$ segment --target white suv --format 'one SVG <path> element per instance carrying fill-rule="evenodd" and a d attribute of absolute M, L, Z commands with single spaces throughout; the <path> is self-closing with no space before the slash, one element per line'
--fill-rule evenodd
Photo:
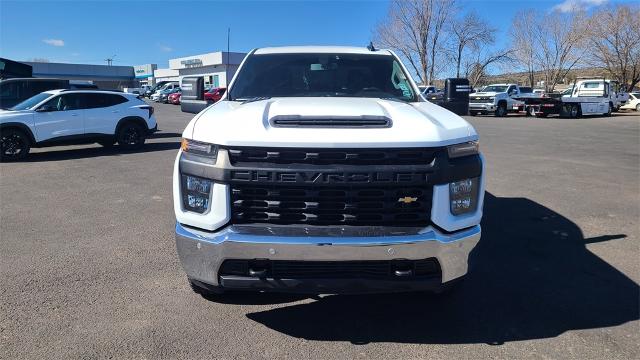
<path fill-rule="evenodd" d="M 111 91 L 89 90 L 54 90 L 41 93 L 26 100 L 7 110 L 0 111 L 0 132 L 1 160 L 6 161 L 23 159 L 32 147 L 40 147 L 65 143 L 86 143 L 97 142 L 104 146 L 112 146 L 116 141 L 124 148 L 129 149 L 136 148 L 143 145 L 147 136 L 158 129 L 152 107 L 132 94 Z"/>

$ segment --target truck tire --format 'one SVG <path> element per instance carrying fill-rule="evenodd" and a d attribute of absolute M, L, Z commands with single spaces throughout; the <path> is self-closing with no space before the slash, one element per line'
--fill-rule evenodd
<path fill-rule="evenodd" d="M 24 159 L 28 154 L 30 150 L 31 144 L 30 138 L 22 130 L 11 128 L 0 130 L 0 161 L 16 161 Z"/>
<path fill-rule="evenodd" d="M 608 112 L 606 114 L 607 117 L 611 117 L 612 116 L 613 108 L 613 103 L 610 102 L 609 105 Z"/>
<path fill-rule="evenodd" d="M 506 103 L 502 102 L 498 104 L 498 108 L 495 111 L 495 116 L 498 117 L 503 117 L 507 116 L 508 111 L 507 113 Z"/>
<path fill-rule="evenodd" d="M 569 118 L 570 118 L 574 119 L 579 117 L 579 112 L 580 114 L 579 108 L 577 104 L 574 104 L 570 106 L 569 111 Z"/>
<path fill-rule="evenodd" d="M 146 138 L 144 129 L 140 125 L 133 121 L 127 121 L 119 127 L 116 134 L 116 138 L 119 145 L 125 149 L 137 149 L 144 145 Z"/>
<path fill-rule="evenodd" d="M 635 110 L 635 111 L 640 112 L 640 104 L 637 104 Z"/>
<path fill-rule="evenodd" d="M 536 116 L 535 108 L 532 106 L 530 106 L 526 108 L 527 117 L 528 116 L 532 116 L 530 117 Z"/>

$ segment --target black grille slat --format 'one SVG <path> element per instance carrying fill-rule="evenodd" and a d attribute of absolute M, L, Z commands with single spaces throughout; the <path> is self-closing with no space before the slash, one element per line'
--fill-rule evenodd
<path fill-rule="evenodd" d="M 299 164 L 322 165 L 344 164 L 349 165 L 407 165 L 430 164 L 441 149 L 436 148 L 380 149 L 307 149 L 285 148 L 264 148 L 234 147 L 228 149 L 230 160 L 232 164 L 236 165 L 262 163 L 281 164 Z"/>
<path fill-rule="evenodd" d="M 489 103 L 493 101 L 486 97 L 485 97 L 478 99 L 474 98 L 470 98 L 469 101 L 471 103 Z"/>
<path fill-rule="evenodd" d="M 392 123 L 390 119 L 383 116 L 361 117 L 345 117 L 341 118 L 329 117 L 324 118 L 320 117 L 303 117 L 295 116 L 291 117 L 281 116 L 270 120 L 271 125 L 275 127 L 304 127 L 327 128 L 384 128 L 391 127 Z"/>
<path fill-rule="evenodd" d="M 232 185 L 232 223 L 245 223 L 264 222 L 278 224 L 339 225 L 383 225 L 406 226 L 428 226 L 431 208 L 431 191 L 426 188 L 412 187 L 408 188 L 402 187 L 376 188 L 363 190 L 357 187 L 342 187 L 320 188 L 310 185 L 292 188 L 282 186 L 264 187 L 249 185 Z M 288 192 L 289 196 L 281 196 Z M 325 194 L 333 196 L 323 196 Z"/>
<path fill-rule="evenodd" d="M 255 223 L 291 224 L 424 227 L 430 224 L 433 178 L 436 159 L 446 158 L 446 148 L 367 148 L 363 149 L 240 147 L 223 147 L 227 151 L 231 165 L 238 169 L 231 177 L 230 185 L 231 195 L 232 223 L 242 224 Z"/>
<path fill-rule="evenodd" d="M 274 278 L 308 279 L 319 278 L 329 279 L 334 278 L 373 278 L 386 279 L 397 278 L 394 273 L 395 269 L 413 270 L 413 276 L 420 277 L 433 277 L 442 275 L 438 261 L 432 258 L 417 260 L 378 260 L 356 261 L 309 261 L 287 260 L 237 260 L 231 259 L 225 260 L 220 269 L 220 276 L 230 275 L 249 276 L 249 268 L 255 268 L 266 269 L 266 276 Z"/>

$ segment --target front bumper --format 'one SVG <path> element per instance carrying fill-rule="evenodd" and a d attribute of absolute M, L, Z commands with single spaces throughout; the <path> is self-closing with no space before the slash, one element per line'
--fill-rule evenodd
<path fill-rule="evenodd" d="M 266 225 L 260 227 L 233 225 L 214 232 L 203 231 L 183 226 L 178 223 L 175 230 L 178 256 L 189 279 L 226 289 L 262 290 L 323 293 L 407 291 L 414 290 L 431 290 L 467 274 L 469 254 L 481 238 L 480 224 L 448 235 L 431 227 L 406 231 L 380 228 L 334 227 L 320 227 L 316 228 Z M 417 260 L 435 257 L 440 265 L 441 278 L 424 280 L 398 279 L 385 280 L 359 279 L 280 279 L 255 277 L 219 276 L 219 269 L 225 259 L 267 260 L 330 261 L 387 260 Z"/>
<path fill-rule="evenodd" d="M 492 103 L 469 103 L 469 110 L 472 111 L 495 111 L 498 107 Z"/>

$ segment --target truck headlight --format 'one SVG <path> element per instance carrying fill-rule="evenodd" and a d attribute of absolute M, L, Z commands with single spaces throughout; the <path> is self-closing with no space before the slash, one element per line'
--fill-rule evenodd
<path fill-rule="evenodd" d="M 472 141 L 459 144 L 451 145 L 447 147 L 449 158 L 455 158 L 472 155 L 478 154 L 479 148 L 479 141 Z"/>
<path fill-rule="evenodd" d="M 183 138 L 181 144 L 181 148 L 183 152 L 192 153 L 192 154 L 204 156 L 215 159 L 217 158 L 218 149 L 217 145 L 201 142 L 196 141 L 189 139 Z"/>
<path fill-rule="evenodd" d="M 461 215 L 467 213 L 473 212 L 477 209 L 478 193 L 478 178 L 473 178 L 469 179 L 465 179 L 460 181 L 453 182 L 449 184 L 450 196 L 450 210 L 453 215 Z"/>
<path fill-rule="evenodd" d="M 183 206 L 186 210 L 199 213 L 203 213 L 207 211 L 209 207 L 209 201 L 212 184 L 211 180 L 189 175 L 183 175 L 181 176 L 182 180 L 182 194 Z"/>

